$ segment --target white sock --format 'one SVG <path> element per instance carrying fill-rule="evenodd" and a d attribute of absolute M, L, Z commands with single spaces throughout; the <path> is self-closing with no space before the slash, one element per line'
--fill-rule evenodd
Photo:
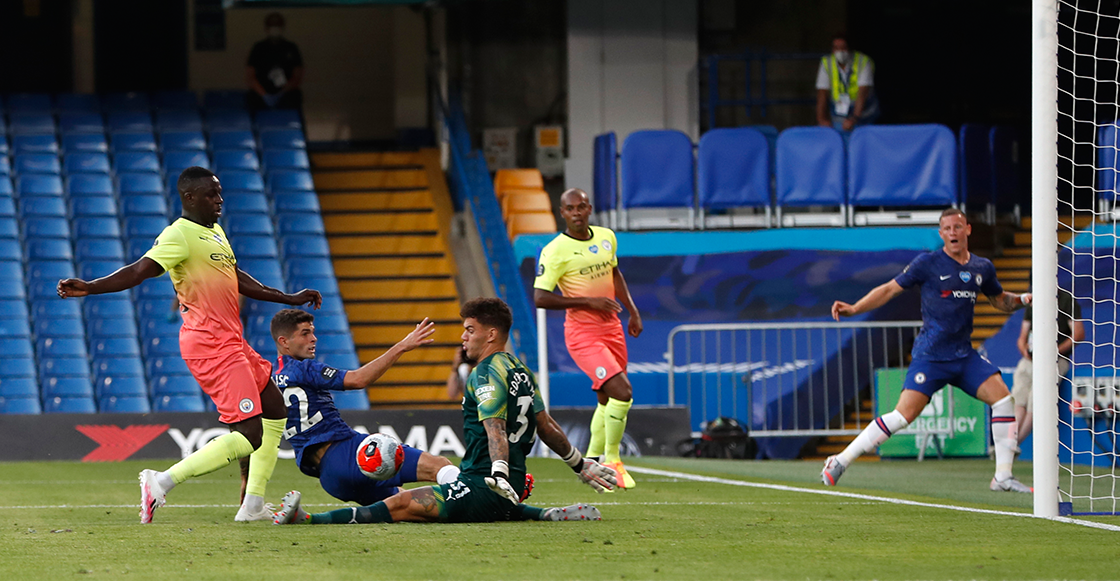
<path fill-rule="evenodd" d="M 438 470 L 436 480 L 438 484 L 446 484 L 455 481 L 459 476 L 460 470 L 457 466 L 451 465 L 447 465 Z"/>
<path fill-rule="evenodd" d="M 1014 416 L 1013 398 L 1009 395 L 991 405 L 992 417 L 991 430 L 995 449 L 996 465 L 995 478 L 1000 482 L 1012 477 L 1012 466 L 1014 459 L 1014 450 L 1017 437 L 1017 427 Z"/>
<path fill-rule="evenodd" d="M 169 491 L 177 485 L 169 473 L 169 472 L 163 471 L 165 472 L 158 472 L 156 476 L 156 480 L 165 493 Z"/>
<path fill-rule="evenodd" d="M 909 423 L 899 411 L 895 410 L 878 418 L 866 427 L 854 441 L 838 455 L 838 459 L 844 466 L 848 466 L 853 461 L 863 454 L 873 450 L 898 431 L 905 428 Z"/>
<path fill-rule="evenodd" d="M 255 495 L 246 494 L 242 506 L 246 512 L 252 514 L 260 512 L 264 507 L 264 501 L 263 497 Z"/>

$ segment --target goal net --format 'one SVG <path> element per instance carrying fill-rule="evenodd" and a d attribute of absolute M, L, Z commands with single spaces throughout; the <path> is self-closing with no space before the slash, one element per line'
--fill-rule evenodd
<path fill-rule="evenodd" d="M 1056 37 L 1056 156 L 1048 157 L 1051 168 L 1057 158 L 1056 198 L 1051 202 L 1035 192 L 1033 217 L 1056 217 L 1056 225 L 1049 220 L 1035 221 L 1031 229 L 1057 231 L 1057 241 L 1038 231 L 1033 244 L 1035 290 L 1039 297 L 1032 320 L 1036 388 L 1053 375 L 1057 394 L 1047 389 L 1035 394 L 1034 408 L 1052 411 L 1057 400 L 1056 432 L 1044 435 L 1057 443 L 1056 450 L 1043 441 L 1036 443 L 1036 487 L 1054 485 L 1037 478 L 1039 469 L 1056 474 L 1056 500 L 1049 489 L 1040 491 L 1035 507 L 1038 514 L 1041 502 L 1056 502 L 1059 514 L 1118 514 L 1120 489 L 1117 467 L 1117 410 L 1120 406 L 1120 311 L 1117 307 L 1120 296 L 1120 243 L 1116 226 L 1120 217 L 1120 176 L 1118 90 L 1120 86 L 1120 13 L 1114 0 L 1058 0 L 1052 27 Z M 1036 99 L 1035 124 L 1045 118 Z M 1036 151 L 1034 166 L 1047 163 Z M 1049 275 L 1049 265 L 1056 257 L 1055 276 Z M 1035 75 L 1041 74 L 1036 51 Z"/>

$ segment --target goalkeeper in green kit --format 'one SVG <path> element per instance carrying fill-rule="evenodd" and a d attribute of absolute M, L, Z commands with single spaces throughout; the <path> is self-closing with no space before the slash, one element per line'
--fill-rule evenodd
<path fill-rule="evenodd" d="M 450 483 L 407 490 L 369 506 L 347 508 L 312 515 L 300 509 L 300 492 L 287 493 L 274 520 L 276 524 L 329 524 L 384 523 L 400 521 L 427 522 L 487 522 L 509 520 L 601 520 L 600 511 L 583 503 L 561 508 L 539 508 L 519 503 L 525 484 L 525 457 L 531 450 L 537 435 L 575 471 L 581 481 L 601 492 L 613 490 L 617 484 L 615 472 L 591 459 L 586 459 L 571 445 L 555 420 L 548 414 L 538 393 L 534 375 L 513 355 L 504 351 L 512 321 L 511 311 L 503 301 L 493 298 L 478 298 L 465 303 L 460 314 L 463 319 L 463 347 L 468 358 L 478 363 L 466 384 L 463 405 L 466 453 L 461 464 L 459 479 Z"/>

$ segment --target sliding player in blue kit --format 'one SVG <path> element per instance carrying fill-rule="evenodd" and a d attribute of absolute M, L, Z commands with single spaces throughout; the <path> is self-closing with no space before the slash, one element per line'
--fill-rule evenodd
<path fill-rule="evenodd" d="M 1014 478 L 1012 471 L 1016 441 L 1013 401 L 998 368 L 971 347 L 974 307 L 979 290 L 998 310 L 1010 313 L 1031 303 L 1031 293 L 1018 295 L 1004 291 L 998 281 L 992 262 L 968 252 L 968 238 L 972 231 L 963 212 L 950 207 L 941 213 L 938 233 L 945 244 L 943 248 L 917 257 L 894 279 L 874 289 L 853 305 L 837 300 L 832 307 L 832 317 L 853 316 L 879 308 L 911 286 L 920 285 L 923 326 L 913 346 L 912 360 L 895 410 L 876 419 L 842 452 L 827 459 L 821 474 L 824 484 L 834 486 L 851 462 L 863 454 L 871 451 L 915 420 L 936 392 L 948 383 L 991 406 L 993 439 L 995 447 L 996 471 L 990 485 L 990 490 L 1032 493 L 1031 489 Z"/>

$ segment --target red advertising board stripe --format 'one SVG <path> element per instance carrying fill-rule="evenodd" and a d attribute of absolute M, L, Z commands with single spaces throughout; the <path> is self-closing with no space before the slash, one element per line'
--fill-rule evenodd
<path fill-rule="evenodd" d="M 102 462 L 123 461 L 160 435 L 169 429 L 169 424 L 158 424 L 156 425 L 131 425 L 123 429 L 115 425 L 76 425 L 75 429 L 98 443 L 98 447 L 82 458 L 82 462 Z"/>

